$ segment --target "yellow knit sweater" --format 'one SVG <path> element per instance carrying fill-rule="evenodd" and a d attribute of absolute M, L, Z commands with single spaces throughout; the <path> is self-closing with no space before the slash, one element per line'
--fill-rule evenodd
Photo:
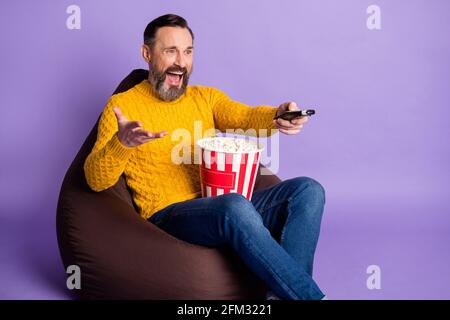
<path fill-rule="evenodd" d="M 97 140 L 84 165 L 84 170 L 88 185 L 95 191 L 102 191 L 114 185 L 124 172 L 126 181 L 132 191 L 132 195 L 142 217 L 147 219 L 160 210 L 173 203 L 192 199 L 201 196 L 200 178 L 197 159 L 195 159 L 194 147 L 197 140 L 204 137 L 214 136 L 214 128 L 224 132 L 228 129 L 256 129 L 256 136 L 266 136 L 259 133 L 258 129 L 268 129 L 267 136 L 276 132 L 272 120 L 278 108 L 266 106 L 251 107 L 231 100 L 222 92 L 213 88 L 198 86 L 188 86 L 184 95 L 172 102 L 166 102 L 155 97 L 149 81 L 145 80 L 128 91 L 111 96 L 100 117 Z M 124 115 L 130 120 L 143 122 L 143 128 L 151 132 L 169 131 L 165 137 L 153 140 L 136 147 L 127 147 L 121 144 L 117 136 L 118 126 L 116 118 L 112 109 L 115 106 L 119 107 Z M 186 155 L 189 148 L 191 161 L 180 161 L 182 155 Z M 199 132 L 194 135 L 194 125 Z M 248 135 L 254 135 L 249 130 Z"/>

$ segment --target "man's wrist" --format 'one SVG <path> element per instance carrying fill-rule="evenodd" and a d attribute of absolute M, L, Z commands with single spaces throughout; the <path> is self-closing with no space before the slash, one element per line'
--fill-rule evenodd
<path fill-rule="evenodd" d="M 111 155 L 116 159 L 122 161 L 127 160 L 133 151 L 133 147 L 128 147 L 122 144 L 119 139 L 117 133 L 116 133 L 109 142 L 108 145 L 108 150 Z"/>

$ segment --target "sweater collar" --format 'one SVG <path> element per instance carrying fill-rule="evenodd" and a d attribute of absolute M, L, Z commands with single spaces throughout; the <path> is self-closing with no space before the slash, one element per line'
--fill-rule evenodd
<path fill-rule="evenodd" d="M 160 103 L 169 104 L 176 104 L 182 101 L 185 97 L 188 90 L 188 88 L 186 88 L 186 90 L 184 94 L 177 99 L 173 101 L 165 101 L 160 99 L 156 94 L 153 89 L 153 88 L 150 83 L 147 79 L 146 79 L 137 85 L 136 84 L 136 89 L 145 96 Z"/>

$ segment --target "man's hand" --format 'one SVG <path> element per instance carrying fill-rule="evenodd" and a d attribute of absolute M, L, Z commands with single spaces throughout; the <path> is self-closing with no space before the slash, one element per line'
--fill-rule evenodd
<path fill-rule="evenodd" d="M 167 130 L 156 133 L 152 133 L 143 129 L 142 128 L 143 124 L 138 121 L 130 121 L 123 115 L 121 111 L 118 107 L 114 107 L 113 110 L 117 119 L 118 123 L 118 131 L 117 135 L 119 140 L 124 146 L 129 147 L 134 147 L 155 139 L 163 137 L 168 134 Z"/>
<path fill-rule="evenodd" d="M 288 135 L 293 135 L 299 133 L 303 127 L 303 126 L 308 120 L 308 116 L 303 116 L 294 119 L 290 121 L 280 118 L 273 120 L 276 128 L 281 132 Z M 279 105 L 276 115 L 278 115 L 285 111 L 290 111 L 299 110 L 295 102 L 289 102 Z"/>

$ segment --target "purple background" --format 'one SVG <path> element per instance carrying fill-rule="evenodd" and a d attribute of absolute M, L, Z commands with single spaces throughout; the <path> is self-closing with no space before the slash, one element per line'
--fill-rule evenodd
<path fill-rule="evenodd" d="M 159 15 L 171 12 L 185 16 L 196 34 L 194 70 L 191 83 L 217 87 L 234 99 L 253 105 L 262 104 L 276 105 L 294 99 L 302 107 L 315 106 L 317 113 L 298 136 L 281 136 L 279 176 L 284 179 L 304 175 L 318 179 L 327 190 L 327 203 L 315 264 L 315 279 L 331 299 L 450 299 L 449 200 L 449 138 L 450 2 L 446 0 L 383 1 L 379 0 L 239 1 L 123 1 L 30 1 L 0 2 L 1 58 L 0 201 L 0 299 L 64 299 L 72 297 L 65 287 L 65 274 L 59 257 L 55 231 L 55 214 L 60 185 L 67 169 L 117 84 L 132 69 L 146 67 L 139 54 L 143 30 L 148 22 Z M 366 28 L 367 8 L 371 3 L 381 6 L 382 30 L 372 32 Z M 81 30 L 68 30 L 66 9 L 71 3 L 81 6 Z M 371 264 L 380 265 L 382 289 L 368 290 L 366 268 Z"/>

